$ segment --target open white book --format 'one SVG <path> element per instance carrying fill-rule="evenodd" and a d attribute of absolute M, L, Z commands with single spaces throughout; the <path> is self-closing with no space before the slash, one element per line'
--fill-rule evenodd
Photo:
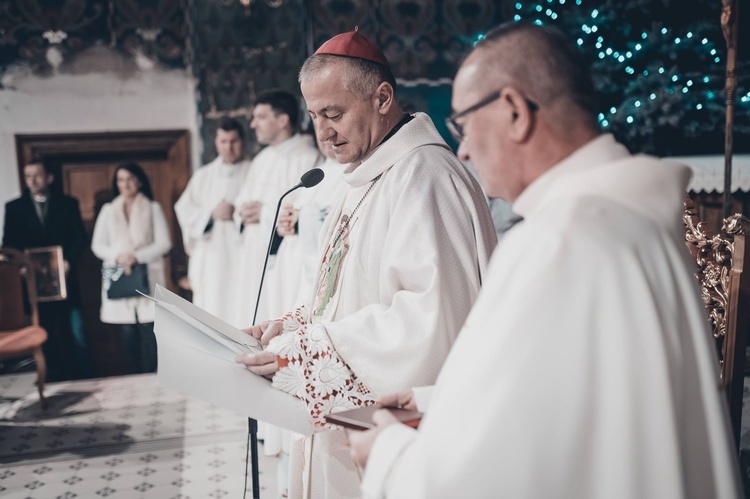
<path fill-rule="evenodd" d="M 158 363 L 157 377 L 160 383 L 188 395 L 197 397 L 222 407 L 239 412 L 249 417 L 300 433 L 308 435 L 313 431 L 311 420 L 301 400 L 273 388 L 269 380 L 253 373 L 234 361 L 236 355 L 262 351 L 262 347 L 258 341 L 248 335 L 157 284 L 152 299 L 156 306 L 154 331 L 157 339 Z"/>

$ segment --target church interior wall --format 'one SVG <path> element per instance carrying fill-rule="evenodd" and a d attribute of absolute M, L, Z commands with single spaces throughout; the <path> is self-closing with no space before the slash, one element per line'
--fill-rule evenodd
<path fill-rule="evenodd" d="M 146 71 L 139 71 L 126 76 L 109 71 L 95 71 L 78 74 L 60 74 L 44 77 L 21 72 L 6 74 L 3 80 L 5 88 L 0 93 L 0 165 L 0 200 L 7 201 L 20 195 L 15 138 L 15 134 L 104 132 L 173 129 L 187 129 L 193 137 L 197 136 L 197 119 L 195 109 L 194 85 L 191 77 L 185 71 L 153 69 Z M 200 143 L 192 140 L 192 166 L 199 165 Z M 4 201 L 0 206 L 0 217 L 4 216 Z"/>

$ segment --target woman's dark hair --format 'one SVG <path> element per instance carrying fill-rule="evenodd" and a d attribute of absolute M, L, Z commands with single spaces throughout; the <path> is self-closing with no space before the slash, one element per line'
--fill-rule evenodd
<path fill-rule="evenodd" d="M 112 183 L 113 196 L 116 197 L 120 194 L 117 185 L 117 173 L 121 170 L 126 170 L 137 178 L 141 185 L 139 192 L 140 192 L 149 199 L 153 201 L 153 195 L 148 177 L 140 165 L 134 162 L 127 162 L 119 165 L 115 171 Z"/>

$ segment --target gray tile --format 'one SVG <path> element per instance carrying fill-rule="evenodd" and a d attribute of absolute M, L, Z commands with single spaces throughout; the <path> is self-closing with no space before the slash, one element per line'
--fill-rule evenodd
<path fill-rule="evenodd" d="M 50 384 L 46 391 L 51 406 L 47 412 L 40 411 L 32 372 L 21 375 L 0 376 L 0 497 L 85 498 L 134 498 L 138 497 L 181 498 L 241 497 L 244 484 L 247 418 L 199 400 L 189 398 L 158 385 L 155 375 L 141 375 Z M 259 453 L 262 498 L 276 498 L 276 458 L 265 456 L 261 449 Z"/>

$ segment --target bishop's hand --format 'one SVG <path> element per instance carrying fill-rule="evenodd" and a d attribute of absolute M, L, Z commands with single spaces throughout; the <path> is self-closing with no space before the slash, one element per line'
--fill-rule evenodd
<path fill-rule="evenodd" d="M 283 332 L 282 321 L 265 321 L 242 330 L 242 331 L 260 341 L 265 347 L 270 342 L 269 341 Z"/>
<path fill-rule="evenodd" d="M 240 355 L 235 358 L 235 362 L 245 365 L 247 369 L 256 374 L 266 377 L 270 379 L 279 369 L 276 355 L 274 353 L 265 351 L 254 354 L 248 354 Z"/>

